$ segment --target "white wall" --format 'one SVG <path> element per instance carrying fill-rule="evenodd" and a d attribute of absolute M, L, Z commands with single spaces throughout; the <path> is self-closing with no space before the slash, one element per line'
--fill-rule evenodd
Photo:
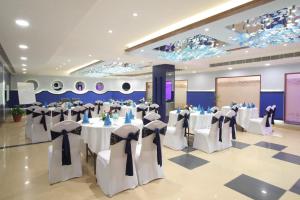
<path fill-rule="evenodd" d="M 266 66 L 252 68 L 221 71 L 215 72 L 209 72 L 193 74 L 185 75 L 176 75 L 176 80 L 188 80 L 188 91 L 215 91 L 215 78 L 218 77 L 244 76 L 253 75 L 261 75 L 261 91 L 284 91 L 284 74 L 294 72 L 300 72 L 300 64 L 296 65 L 297 64 L 293 65 L 270 66 L 266 67 Z"/>
<path fill-rule="evenodd" d="M 76 77 L 44 76 L 24 75 L 13 75 L 12 77 L 11 84 L 12 90 L 17 90 L 17 82 L 23 82 L 29 80 L 36 80 L 39 86 L 36 92 L 38 92 L 46 90 L 56 94 L 64 93 L 66 91 L 72 91 L 75 93 L 84 93 L 88 91 L 93 91 L 100 94 L 109 91 L 120 91 L 125 94 L 130 93 L 134 91 L 145 91 L 145 87 L 146 81 L 143 79 L 134 78 L 120 79 L 96 78 L 90 78 L 84 77 L 80 78 Z M 62 81 L 64 85 L 62 91 L 57 91 L 53 90 L 51 86 L 54 81 Z M 77 91 L 75 88 L 75 83 L 78 81 L 83 81 L 86 85 L 84 91 Z M 127 91 L 122 90 L 122 84 L 125 82 L 129 82 L 131 85 L 131 90 Z M 97 91 L 95 87 L 97 82 L 102 82 L 104 85 L 104 91 Z"/>

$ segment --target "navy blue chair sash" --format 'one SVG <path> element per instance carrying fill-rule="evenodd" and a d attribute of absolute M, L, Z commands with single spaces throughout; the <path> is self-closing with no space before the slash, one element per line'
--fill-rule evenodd
<path fill-rule="evenodd" d="M 184 115 L 180 114 L 178 116 L 177 121 L 181 121 L 179 120 L 183 119 L 183 128 L 185 129 L 185 133 L 184 136 L 188 135 L 186 134 L 189 133 L 189 120 L 188 122 L 190 115 L 186 113 Z"/>
<path fill-rule="evenodd" d="M 76 118 L 76 122 L 80 121 L 81 119 L 81 114 L 83 114 L 85 110 L 81 111 L 76 111 L 72 110 L 71 113 L 72 116 L 76 116 L 74 115 L 78 116 Z"/>
<path fill-rule="evenodd" d="M 92 118 L 92 111 L 94 111 L 94 107 L 89 107 L 85 109 L 88 110 L 88 118 Z"/>
<path fill-rule="evenodd" d="M 53 111 L 52 112 L 52 117 L 54 117 L 58 115 L 60 115 L 60 122 L 64 121 L 64 115 L 68 115 L 68 110 L 64 111 L 63 110 L 62 108 L 60 111 L 61 112 Z"/>
<path fill-rule="evenodd" d="M 265 127 L 270 127 L 270 123 L 271 111 L 266 111 L 266 115 L 267 117 Z"/>
<path fill-rule="evenodd" d="M 224 120 L 224 116 L 220 116 L 220 118 L 216 118 L 214 115 L 212 118 L 212 120 L 211 124 L 214 124 L 218 122 L 219 134 L 219 141 L 222 142 L 222 125 Z"/>
<path fill-rule="evenodd" d="M 121 110 L 121 107 L 119 106 L 111 106 L 110 108 L 110 112 L 117 112 Z"/>
<path fill-rule="evenodd" d="M 97 106 L 97 114 L 99 114 L 101 109 L 101 106 L 103 106 L 103 103 L 95 103 L 95 106 Z"/>
<path fill-rule="evenodd" d="M 274 123 L 275 116 L 276 108 L 272 109 L 271 108 L 272 119 L 271 117 L 271 122 L 274 126 L 275 122 Z"/>
<path fill-rule="evenodd" d="M 146 114 L 146 110 L 147 112 L 148 108 L 143 108 L 137 107 L 137 112 L 142 112 L 142 118 L 144 118 Z"/>
<path fill-rule="evenodd" d="M 139 130 L 134 133 L 132 133 L 132 132 L 128 134 L 127 138 L 124 138 L 117 135 L 113 133 L 112 132 L 111 137 L 110 144 L 113 145 L 123 140 L 125 140 L 126 141 L 125 146 L 125 154 L 127 154 L 126 169 L 125 175 L 129 176 L 133 176 L 133 160 L 132 156 L 131 141 L 133 140 L 138 141 L 139 133 L 140 130 Z"/>
<path fill-rule="evenodd" d="M 153 107 L 149 107 L 149 111 L 153 111 L 154 110 L 157 114 L 158 112 L 158 108 Z"/>
<path fill-rule="evenodd" d="M 153 122 L 151 120 L 144 118 L 143 119 L 143 124 L 146 125 L 151 122 Z"/>
<path fill-rule="evenodd" d="M 77 135 L 81 135 L 81 127 L 79 127 L 70 131 L 66 131 L 65 129 L 60 132 L 51 131 L 51 139 L 54 140 L 58 137 L 61 136 L 63 136 L 62 143 L 62 165 L 70 165 L 72 164 L 71 159 L 71 154 L 69 138 L 68 133 L 76 134 Z"/>
<path fill-rule="evenodd" d="M 153 141 L 153 142 L 157 147 L 157 164 L 160 166 L 162 166 L 162 154 L 161 145 L 160 134 L 165 135 L 166 131 L 166 127 L 160 129 L 156 128 L 155 130 L 152 130 L 146 127 L 144 127 L 142 131 L 142 138 L 146 137 L 152 134 L 155 134 Z"/>
<path fill-rule="evenodd" d="M 31 110 L 27 109 L 26 110 L 26 115 L 29 115 L 33 113 L 34 111 L 34 109 Z"/>
<path fill-rule="evenodd" d="M 225 123 L 229 122 L 229 127 L 233 128 L 232 129 L 232 139 L 236 139 L 236 118 L 234 115 L 233 117 L 229 118 L 231 117 L 225 117 L 224 122 Z"/>
<path fill-rule="evenodd" d="M 51 112 L 49 111 L 47 112 L 41 111 L 41 113 L 39 113 L 33 112 L 32 116 L 33 118 L 35 117 L 42 116 L 40 122 L 40 124 L 42 124 L 44 128 L 45 131 L 47 131 L 46 116 L 51 116 Z"/>

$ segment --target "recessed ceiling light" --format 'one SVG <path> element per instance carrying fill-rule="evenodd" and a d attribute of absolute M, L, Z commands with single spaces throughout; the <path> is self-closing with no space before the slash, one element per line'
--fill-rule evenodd
<path fill-rule="evenodd" d="M 28 166 L 23 167 L 26 169 L 28 169 Z"/>
<path fill-rule="evenodd" d="M 233 68 L 232 67 L 228 67 L 228 70 L 232 70 Z"/>
<path fill-rule="evenodd" d="M 209 28 L 206 28 L 204 29 L 206 33 L 207 32 L 209 31 Z"/>
<path fill-rule="evenodd" d="M 27 69 L 26 68 L 22 68 L 22 71 L 26 71 Z"/>
<path fill-rule="evenodd" d="M 27 60 L 29 58 L 25 57 L 23 57 L 23 56 L 19 58 L 22 60 Z"/>
<path fill-rule="evenodd" d="M 31 182 L 27 180 L 24 184 L 27 185 Z"/>
<path fill-rule="evenodd" d="M 23 68 L 24 67 L 28 66 L 26 64 L 22 64 Z"/>
<path fill-rule="evenodd" d="M 23 44 L 20 44 L 19 47 L 21 49 L 28 49 L 28 46 Z"/>
<path fill-rule="evenodd" d="M 137 15 L 139 14 L 134 12 L 132 15 L 135 17 L 139 16 Z"/>
<path fill-rule="evenodd" d="M 265 66 L 270 66 L 271 64 L 270 63 L 266 63 Z"/>
<path fill-rule="evenodd" d="M 15 22 L 18 26 L 23 27 L 28 27 L 29 26 L 29 22 L 25 20 L 21 19 L 17 19 Z"/>
<path fill-rule="evenodd" d="M 108 34 L 109 32 L 111 35 L 112 31 L 113 30 L 108 30 Z"/>
<path fill-rule="evenodd" d="M 143 48 L 142 50 L 141 48 L 140 52 L 144 52 Z"/>
<path fill-rule="evenodd" d="M 25 74 L 28 72 L 24 71 L 21 73 Z"/>
<path fill-rule="evenodd" d="M 90 54 L 87 56 L 92 57 L 92 55 Z"/>
<path fill-rule="evenodd" d="M 248 50 L 246 50 L 245 53 L 248 53 Z"/>

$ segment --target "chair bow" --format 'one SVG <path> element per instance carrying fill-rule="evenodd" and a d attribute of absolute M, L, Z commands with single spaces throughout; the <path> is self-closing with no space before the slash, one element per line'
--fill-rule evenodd
<path fill-rule="evenodd" d="M 111 106 L 110 108 L 110 112 L 117 112 L 121 110 L 121 107 L 119 106 Z"/>
<path fill-rule="evenodd" d="M 146 110 L 147 112 L 148 108 L 145 108 L 137 107 L 137 112 L 142 112 L 142 117 L 143 119 L 146 114 Z"/>
<path fill-rule="evenodd" d="M 222 124 L 224 120 L 224 116 L 221 116 L 218 118 L 214 116 L 212 118 L 212 122 L 210 123 L 215 124 L 217 122 L 218 122 L 219 134 L 219 141 L 222 142 Z"/>
<path fill-rule="evenodd" d="M 231 109 L 231 110 L 235 111 L 237 113 L 239 109 L 240 108 L 236 107 Z"/>
<path fill-rule="evenodd" d="M 144 127 L 142 133 L 142 138 L 146 137 L 152 134 L 155 134 L 153 141 L 154 145 L 155 143 L 157 147 L 157 164 L 160 166 L 162 166 L 162 156 L 161 145 L 160 134 L 165 135 L 166 131 L 166 127 L 160 129 L 156 128 L 155 130 L 152 130 L 146 127 Z"/>
<path fill-rule="evenodd" d="M 60 122 L 64 121 L 64 115 L 68 115 L 68 110 L 64 111 L 62 108 L 59 112 L 55 111 L 52 111 L 52 117 L 54 117 L 58 115 L 60 115 Z"/>
<path fill-rule="evenodd" d="M 77 122 L 81 120 L 81 114 L 85 113 L 83 112 L 85 111 L 76 111 L 72 110 L 71 113 L 72 116 L 77 115 L 76 119 L 76 123 Z"/>
<path fill-rule="evenodd" d="M 269 120 L 271 116 L 272 111 L 270 110 L 271 111 L 266 111 L 267 118 L 266 121 L 265 127 L 270 127 L 270 121 Z"/>
<path fill-rule="evenodd" d="M 271 123 L 274 125 L 275 124 L 274 119 L 275 117 L 276 107 L 273 109 L 271 109 L 272 118 L 271 119 Z"/>
<path fill-rule="evenodd" d="M 131 144 L 131 140 L 135 140 L 138 141 L 139 131 L 139 129 L 137 132 L 133 133 L 132 132 L 128 134 L 127 138 L 124 138 L 117 135 L 113 133 L 111 135 L 111 145 L 113 145 L 123 140 L 126 140 L 125 147 L 125 154 L 127 154 L 126 169 L 125 175 L 129 176 L 133 176 L 133 164 L 132 153 Z"/>
<path fill-rule="evenodd" d="M 236 118 L 234 115 L 233 117 L 229 118 L 231 117 L 225 117 L 224 123 L 230 122 L 229 127 L 233 128 L 232 129 L 232 139 L 236 139 L 236 127 L 235 129 L 236 122 Z"/>
<path fill-rule="evenodd" d="M 94 106 L 97 106 L 97 114 L 99 114 L 101 109 L 101 106 L 103 106 L 103 103 L 99 102 L 98 102 L 94 104 L 96 105 Z"/>
<path fill-rule="evenodd" d="M 79 127 L 77 128 L 69 131 L 65 130 L 65 129 L 60 132 L 51 131 L 51 139 L 54 140 L 58 137 L 62 135 L 63 136 L 62 143 L 62 165 L 70 165 L 72 164 L 71 160 L 70 145 L 68 133 L 77 134 L 77 135 L 81 135 L 81 127 Z"/>
<path fill-rule="evenodd" d="M 158 107 L 151 107 L 150 105 L 149 110 L 149 111 L 153 111 L 154 110 L 157 114 L 158 112 Z"/>
<path fill-rule="evenodd" d="M 151 122 L 153 121 L 148 119 L 144 118 L 143 119 L 143 124 L 146 125 Z"/>
<path fill-rule="evenodd" d="M 34 109 L 31 110 L 27 109 L 26 110 L 26 115 L 29 115 L 33 113 L 34 111 Z"/>
<path fill-rule="evenodd" d="M 41 113 L 39 113 L 33 112 L 32 116 L 33 118 L 35 117 L 42 116 L 40 122 L 40 124 L 44 125 L 43 126 L 45 131 L 47 131 L 46 117 L 44 116 L 48 115 L 46 116 L 50 116 L 51 112 L 50 111 L 44 112 L 46 111 L 41 111 Z"/>
<path fill-rule="evenodd" d="M 190 115 L 186 113 L 184 115 L 180 114 L 178 116 L 177 121 L 181 121 L 179 120 L 183 119 L 183 128 L 185 129 L 185 133 L 184 136 L 186 136 L 189 131 L 189 120 L 188 122 Z"/>
<path fill-rule="evenodd" d="M 88 118 L 92 118 L 92 114 L 91 111 L 94 111 L 94 107 L 89 107 L 85 109 L 89 110 L 88 111 Z"/>

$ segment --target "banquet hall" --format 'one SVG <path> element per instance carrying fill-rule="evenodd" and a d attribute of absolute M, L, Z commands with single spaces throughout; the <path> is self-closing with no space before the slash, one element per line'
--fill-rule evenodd
<path fill-rule="evenodd" d="M 201 199 L 242 200 L 250 199 L 261 200 L 300 200 L 300 0 L 150 0 L 0 0 L 0 200 L 46 200 L 50 199 L 95 200 L 116 199 L 129 200 L 197 200 Z"/>

